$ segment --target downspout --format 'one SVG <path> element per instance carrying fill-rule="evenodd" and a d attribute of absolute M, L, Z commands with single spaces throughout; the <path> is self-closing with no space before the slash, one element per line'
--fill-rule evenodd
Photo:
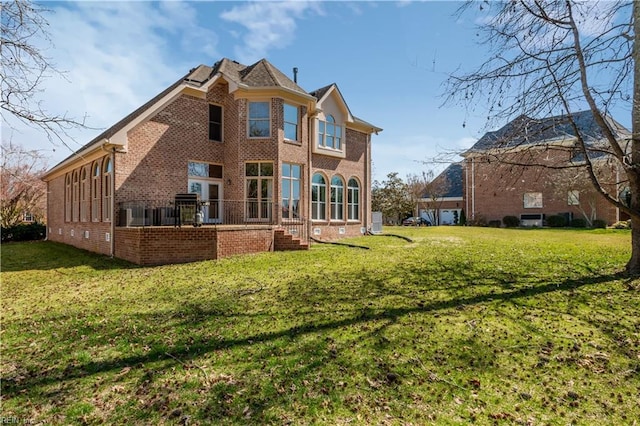
<path fill-rule="evenodd" d="M 111 237 L 110 241 L 111 245 L 110 250 L 110 257 L 114 258 L 115 252 L 115 188 L 116 172 L 116 168 L 115 157 L 116 149 L 114 146 L 111 153 L 112 171 L 111 194 L 111 211 Z"/>
<path fill-rule="evenodd" d="M 370 232 L 369 215 L 372 214 L 371 209 L 369 202 L 369 194 L 371 190 L 371 182 L 370 169 L 369 165 L 370 163 L 371 141 L 371 132 L 367 136 L 367 142 L 365 152 L 365 159 L 364 168 L 365 182 L 367 186 L 367 190 L 365 192 L 363 189 L 364 202 L 363 204 L 365 212 L 364 217 L 364 227 L 367 233 L 369 230 Z"/>
<path fill-rule="evenodd" d="M 311 188 L 312 180 L 312 147 L 314 132 L 315 131 L 312 125 L 314 119 L 315 113 L 312 113 L 308 105 L 308 124 L 307 131 L 308 135 L 307 139 L 308 143 L 308 148 L 307 153 L 308 157 L 307 164 L 308 164 L 307 171 L 307 178 L 305 195 L 307 200 L 307 235 L 310 240 L 312 233 L 312 192 Z"/>
<path fill-rule="evenodd" d="M 471 161 L 471 179 L 472 201 L 471 199 L 472 220 L 475 220 L 475 166 L 474 159 L 472 156 Z"/>

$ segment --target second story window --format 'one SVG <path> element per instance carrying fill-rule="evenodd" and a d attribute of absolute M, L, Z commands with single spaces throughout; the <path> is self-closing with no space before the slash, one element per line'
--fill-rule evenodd
<path fill-rule="evenodd" d="M 292 105 L 284 104 L 284 135 L 285 139 L 293 141 L 298 141 L 298 123 L 299 119 L 298 114 L 298 108 Z"/>
<path fill-rule="evenodd" d="M 208 136 L 209 140 L 216 141 L 222 141 L 222 107 L 217 105 L 209 104 L 209 125 Z"/>
<path fill-rule="evenodd" d="M 342 150 L 342 126 L 336 124 L 334 117 L 332 115 L 328 115 L 325 121 L 319 120 L 318 137 L 318 147 L 327 148 L 338 150 Z"/>
<path fill-rule="evenodd" d="M 248 136 L 255 138 L 263 138 L 270 137 L 270 106 L 269 102 L 249 102 L 248 125 Z"/>

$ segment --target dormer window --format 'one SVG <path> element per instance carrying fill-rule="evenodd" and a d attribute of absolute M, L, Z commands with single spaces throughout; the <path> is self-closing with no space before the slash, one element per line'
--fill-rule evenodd
<path fill-rule="evenodd" d="M 338 150 L 342 150 L 342 126 L 336 124 L 334 117 L 332 115 L 328 115 L 325 121 L 319 120 L 318 125 L 318 146 L 322 148 L 326 148 Z"/>

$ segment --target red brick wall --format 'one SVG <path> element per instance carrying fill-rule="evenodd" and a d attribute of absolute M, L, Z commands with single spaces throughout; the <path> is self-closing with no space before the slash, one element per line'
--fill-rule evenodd
<path fill-rule="evenodd" d="M 284 142 L 283 98 L 271 97 L 271 134 L 269 138 L 247 138 L 247 125 L 248 100 L 236 99 L 225 82 L 218 82 L 211 87 L 204 100 L 184 93 L 147 120 L 128 132 L 127 153 L 115 153 L 114 178 L 115 185 L 114 206 L 116 211 L 114 221 L 118 224 L 118 204 L 127 201 L 149 201 L 164 203 L 171 201 L 177 193 L 187 192 L 188 173 L 187 166 L 189 160 L 223 165 L 223 198 L 229 200 L 245 200 L 244 163 L 251 161 L 265 161 L 274 163 L 273 190 L 273 201 L 279 204 L 281 200 L 280 172 L 283 161 L 303 165 L 301 212 L 306 219 L 310 217 L 310 189 L 309 174 L 322 169 L 329 180 L 336 174 L 341 176 L 345 183 L 345 201 L 348 180 L 355 176 L 360 183 L 360 222 L 318 223 L 313 226 L 324 227 L 322 237 L 331 239 L 347 236 L 360 235 L 360 227 L 370 224 L 370 164 L 365 165 L 365 160 L 370 159 L 370 145 L 366 134 L 350 129 L 345 130 L 346 159 L 340 159 L 314 154 L 309 165 L 309 119 L 306 107 L 300 107 L 299 143 Z M 64 223 L 64 176 L 50 182 L 48 209 L 51 239 L 101 253 L 111 254 L 111 243 L 106 240 L 106 233 L 110 233 L 111 223 L 78 222 Z M 186 254 L 182 257 L 162 254 L 153 257 L 152 252 L 167 253 L 166 240 L 154 240 L 156 234 L 148 234 L 151 228 L 129 229 L 119 228 L 115 236 L 116 255 L 139 263 L 157 263 L 194 260 L 192 256 L 210 258 L 213 249 L 196 239 L 194 245 L 186 244 L 181 250 L 208 254 Z M 223 236 L 218 235 L 217 257 L 244 252 L 271 250 L 272 238 L 260 231 L 256 231 L 255 245 L 242 240 L 252 233 L 236 233 L 226 230 Z M 208 140 L 208 106 L 210 102 L 223 106 L 223 142 Z M 84 238 L 84 230 L 89 230 L 89 238 Z M 341 227 L 345 228 L 345 234 L 338 233 Z M 276 209 L 279 220 L 280 209 Z M 168 232 L 178 232 L 171 228 Z"/>
<path fill-rule="evenodd" d="M 137 264 L 146 265 L 153 265 L 173 263 L 182 263 L 206 260 L 213 260 L 239 254 L 255 253 L 268 251 L 272 250 L 273 238 L 273 230 L 269 227 L 246 227 L 202 227 L 198 228 L 190 227 L 177 228 L 173 227 L 146 227 L 130 228 L 120 227 L 116 228 L 116 239 L 115 256 Z"/>
<path fill-rule="evenodd" d="M 568 170 L 559 170 L 537 167 L 525 167 L 500 164 L 494 161 L 489 163 L 475 159 L 473 166 L 473 182 L 472 178 L 472 167 L 470 161 L 466 160 L 463 178 L 465 189 L 465 212 L 469 221 L 477 220 L 484 221 L 500 220 L 508 214 L 519 218 L 521 214 L 543 214 L 547 216 L 571 212 L 574 218 L 584 218 L 578 206 L 568 205 L 568 194 L 569 186 L 563 180 Z M 594 198 L 596 207 L 596 218 L 604 220 L 609 224 L 617 221 L 617 210 L 593 189 L 581 190 L 580 199 L 582 207 L 590 215 L 591 209 L 587 201 Z M 523 195 L 530 192 L 538 192 L 543 194 L 543 208 L 524 208 Z M 545 151 L 538 152 L 551 164 L 561 164 L 564 158 L 560 154 L 547 160 L 551 154 Z M 606 188 L 615 195 L 615 188 L 611 185 Z M 475 219 L 473 215 L 473 204 L 475 200 Z M 475 185 L 474 191 L 470 188 Z"/>
<path fill-rule="evenodd" d="M 91 217 L 91 204 L 87 205 L 87 214 L 83 219 L 77 214 L 77 220 L 65 221 L 65 176 L 63 175 L 48 182 L 47 207 L 47 240 L 68 244 L 83 249 L 98 253 L 111 255 L 111 222 L 92 222 Z M 90 162 L 69 170 L 75 170 L 79 172 L 86 166 L 88 174 L 90 179 Z M 100 212 L 102 200 L 100 195 L 99 204 Z M 90 197 L 90 193 L 87 187 L 87 196 Z"/>

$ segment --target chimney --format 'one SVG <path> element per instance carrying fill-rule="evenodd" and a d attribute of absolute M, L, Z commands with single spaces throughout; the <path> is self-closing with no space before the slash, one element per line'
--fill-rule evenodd
<path fill-rule="evenodd" d="M 297 83 L 297 79 L 298 69 L 299 68 L 295 67 L 293 69 L 293 75 L 294 83 L 298 84 Z"/>

